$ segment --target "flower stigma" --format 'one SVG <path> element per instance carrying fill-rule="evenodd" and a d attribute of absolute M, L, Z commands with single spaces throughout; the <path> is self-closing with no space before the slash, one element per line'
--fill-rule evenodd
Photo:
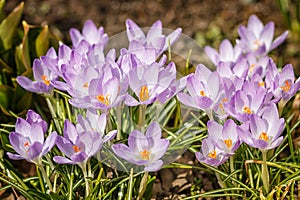
<path fill-rule="evenodd" d="M 149 99 L 149 94 L 148 87 L 146 86 L 142 86 L 140 89 L 140 91 L 139 96 L 141 101 L 145 101 Z"/>
<path fill-rule="evenodd" d="M 83 87 L 86 88 L 88 88 L 88 82 L 84 83 Z"/>
<path fill-rule="evenodd" d="M 142 160 L 150 160 L 150 154 L 151 154 L 149 150 L 148 152 L 145 148 L 143 151 L 140 151 L 140 154 L 142 158 Z"/>
<path fill-rule="evenodd" d="M 291 86 L 288 80 L 286 80 L 285 83 L 285 85 L 280 87 L 284 92 L 288 92 L 290 90 Z"/>
<path fill-rule="evenodd" d="M 104 98 L 104 95 L 100 94 L 101 95 L 97 95 L 96 97 L 98 101 L 106 105 L 107 107 L 110 103 L 110 99 L 109 101 L 110 97 L 110 94 L 107 94 Z"/>
<path fill-rule="evenodd" d="M 44 84 L 48 86 L 50 85 L 50 81 L 46 75 L 42 75 L 42 79 Z"/>
<path fill-rule="evenodd" d="M 262 132 L 259 137 L 259 139 L 263 140 L 267 142 L 268 140 L 268 136 L 266 132 Z"/>
<path fill-rule="evenodd" d="M 200 96 L 206 96 L 205 92 L 202 90 L 200 92 Z"/>
<path fill-rule="evenodd" d="M 24 144 L 24 147 L 29 147 L 30 145 L 30 144 L 27 140 Z"/>
<path fill-rule="evenodd" d="M 78 153 L 80 150 L 80 148 L 76 145 L 75 145 L 72 147 L 75 152 Z"/>
<path fill-rule="evenodd" d="M 210 158 L 216 159 L 217 155 L 216 151 L 214 150 L 212 151 L 208 154 L 209 159 Z"/>
<path fill-rule="evenodd" d="M 233 147 L 232 146 L 232 140 L 230 139 L 225 139 L 224 142 L 227 146 L 229 148 Z"/>
<path fill-rule="evenodd" d="M 248 114 L 252 114 L 252 110 L 247 106 L 244 106 L 242 110 L 243 112 Z"/>

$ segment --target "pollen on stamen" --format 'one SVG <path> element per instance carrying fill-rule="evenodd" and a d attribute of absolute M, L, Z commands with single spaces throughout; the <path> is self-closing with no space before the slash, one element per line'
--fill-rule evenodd
<path fill-rule="evenodd" d="M 50 81 L 46 75 L 42 75 L 42 79 L 44 84 L 48 86 L 50 85 Z"/>
<path fill-rule="evenodd" d="M 288 80 L 286 80 L 285 83 L 285 85 L 280 87 L 284 92 L 288 92 L 290 90 L 291 86 Z"/>
<path fill-rule="evenodd" d="M 216 151 L 214 150 L 212 151 L 208 154 L 209 159 L 210 158 L 216 159 L 217 155 Z"/>
<path fill-rule="evenodd" d="M 83 84 L 84 89 L 85 88 L 88 88 L 88 82 L 87 82 Z"/>
<path fill-rule="evenodd" d="M 251 64 L 249 68 L 249 71 L 252 72 L 253 72 L 254 69 L 256 65 L 255 64 Z"/>
<path fill-rule="evenodd" d="M 24 147 L 29 147 L 30 145 L 30 144 L 27 140 L 24 144 Z"/>
<path fill-rule="evenodd" d="M 149 99 L 149 91 L 147 86 L 142 86 L 140 89 L 139 97 L 141 101 L 145 101 Z"/>
<path fill-rule="evenodd" d="M 268 141 L 268 136 L 266 132 L 262 132 L 259 137 L 259 139 L 266 141 Z"/>
<path fill-rule="evenodd" d="M 205 92 L 202 90 L 200 92 L 200 96 L 206 96 Z"/>
<path fill-rule="evenodd" d="M 149 150 L 148 152 L 145 148 L 144 150 L 140 152 L 140 154 L 142 158 L 142 160 L 150 160 L 150 154 L 151 154 Z"/>
<path fill-rule="evenodd" d="M 98 101 L 106 105 L 107 107 L 110 103 L 110 99 L 109 101 L 110 95 L 111 94 L 107 94 L 104 98 L 104 95 L 102 94 L 98 95 L 96 97 Z"/>
<path fill-rule="evenodd" d="M 75 145 L 72 147 L 73 149 L 76 153 L 80 151 L 80 148 L 76 145 Z"/>
<path fill-rule="evenodd" d="M 261 46 L 261 42 L 257 39 L 253 42 L 254 46 L 254 50 L 256 50 Z"/>
<path fill-rule="evenodd" d="M 260 82 L 259 81 L 258 86 L 264 87 L 265 85 L 265 83 L 264 82 Z"/>
<path fill-rule="evenodd" d="M 247 106 L 244 106 L 242 110 L 244 112 L 242 113 L 252 114 L 252 110 Z"/>
<path fill-rule="evenodd" d="M 226 144 L 228 148 L 231 148 L 232 146 L 232 140 L 231 139 L 227 139 L 225 140 L 224 141 L 225 145 Z"/>

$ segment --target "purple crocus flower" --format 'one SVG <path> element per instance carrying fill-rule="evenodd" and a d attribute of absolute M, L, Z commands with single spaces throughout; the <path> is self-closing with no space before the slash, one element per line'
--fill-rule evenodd
<path fill-rule="evenodd" d="M 215 141 L 209 136 L 203 140 L 202 141 L 201 151 L 200 152 L 196 152 L 195 155 L 198 160 L 212 166 L 218 166 L 224 163 L 228 158 L 228 154 L 217 146 Z"/>
<path fill-rule="evenodd" d="M 264 55 L 274 49 L 282 43 L 286 38 L 288 34 L 288 31 L 286 31 L 278 37 L 273 41 L 274 31 L 274 22 L 270 22 L 268 23 L 264 26 L 261 20 L 255 15 L 251 15 L 249 18 L 247 27 L 246 27 L 242 25 L 238 28 L 238 32 L 241 39 L 237 40 L 237 44 L 244 52 L 245 53 L 250 52 L 254 52 L 258 54 L 259 55 Z"/>
<path fill-rule="evenodd" d="M 7 153 L 10 158 L 16 160 L 22 159 L 26 159 L 27 161 L 32 162 L 38 165 L 40 165 L 42 161 L 42 157 L 51 150 L 52 147 L 54 146 L 57 135 L 57 133 L 53 132 L 48 136 L 46 140 L 44 140 L 44 136 L 47 129 L 47 124 L 38 114 L 31 110 L 28 110 L 26 120 L 22 119 L 23 118 L 18 118 L 15 126 L 15 131 L 10 133 L 9 138 L 11 144 L 14 149 L 18 154 Z"/>
<path fill-rule="evenodd" d="M 215 105 L 219 103 L 222 99 L 224 92 L 223 83 L 221 78 L 217 72 L 212 72 L 203 65 L 201 64 L 197 66 L 195 73 L 190 75 L 187 79 L 186 85 L 189 94 L 183 93 L 178 93 L 177 97 L 178 97 L 179 101 L 185 105 L 198 109 L 200 109 L 206 112 L 211 119 L 212 117 L 212 110 L 214 109 Z"/>
<path fill-rule="evenodd" d="M 33 73 L 35 81 L 33 81 L 30 79 L 24 76 L 18 76 L 16 80 L 23 88 L 31 92 L 40 93 L 46 93 L 48 94 L 52 92 L 54 88 L 52 84 L 51 83 L 52 80 L 56 80 L 57 78 L 56 74 L 52 73 L 47 66 L 44 65 L 39 59 L 35 59 L 33 65 Z"/>
<path fill-rule="evenodd" d="M 110 140 L 116 136 L 117 130 L 110 131 L 107 135 L 104 136 L 107 121 L 106 118 L 106 113 L 104 113 L 100 115 L 95 111 L 87 110 L 85 119 L 82 115 L 78 115 L 77 118 L 76 131 L 77 129 L 78 133 L 93 131 L 97 131 L 98 132 L 100 137 L 103 138 L 103 143 L 104 143 Z"/>
<path fill-rule="evenodd" d="M 264 104 L 266 96 L 266 90 L 263 88 L 258 87 L 260 86 L 255 86 L 251 87 L 248 87 L 247 90 L 238 90 L 230 100 L 230 101 L 223 105 L 227 113 L 234 117 L 238 120 L 242 122 L 244 122 L 248 121 L 250 116 L 253 114 L 259 114 Z M 244 83 L 244 88 L 246 88 Z"/>
<path fill-rule="evenodd" d="M 82 30 L 82 34 L 81 35 L 80 31 L 74 28 L 71 28 L 70 31 L 70 36 L 74 47 L 78 47 L 80 45 L 78 45 L 82 40 L 86 41 L 89 45 L 100 44 L 104 46 L 106 45 L 108 41 L 108 37 L 107 34 L 104 33 L 104 28 L 102 27 L 97 28 L 95 24 L 92 20 L 87 20 L 84 25 Z"/>
<path fill-rule="evenodd" d="M 207 55 L 213 63 L 216 67 L 217 66 L 219 62 L 225 62 L 231 64 L 236 62 L 241 55 L 241 50 L 239 46 L 237 46 L 233 47 L 230 41 L 226 39 L 221 42 L 219 52 L 218 52 L 213 48 L 209 46 L 204 47 L 204 49 Z"/>
<path fill-rule="evenodd" d="M 167 49 L 169 45 L 172 46 L 177 40 L 180 36 L 182 31 L 181 28 L 178 28 L 167 36 L 165 36 L 162 32 L 162 22 L 159 20 L 154 23 L 149 30 L 146 36 L 145 35 L 143 31 L 136 23 L 129 19 L 128 20 L 127 18 L 126 23 L 127 34 L 129 42 L 136 41 L 140 43 L 144 46 L 148 48 L 153 49 L 155 50 L 156 58 L 162 54 Z"/>
<path fill-rule="evenodd" d="M 144 134 L 137 130 L 132 131 L 129 136 L 128 141 L 128 146 L 124 144 L 115 144 L 111 147 L 116 155 L 126 160 L 130 163 L 140 166 L 145 166 L 143 170 L 151 172 L 153 171 L 157 171 L 163 166 L 163 162 L 161 159 L 167 151 L 170 142 L 166 139 L 161 139 L 161 128 L 157 122 L 152 122 L 147 129 L 145 134 Z"/>
<path fill-rule="evenodd" d="M 215 142 L 218 147 L 229 155 L 233 155 L 235 150 L 237 150 L 241 143 L 240 139 L 239 138 L 239 133 L 240 131 L 238 127 L 233 120 L 230 119 L 225 122 L 223 126 L 215 121 L 211 120 L 207 123 L 208 133 L 210 138 L 211 137 Z"/>
<path fill-rule="evenodd" d="M 286 102 L 295 95 L 296 92 L 299 91 L 300 87 L 300 78 L 298 78 L 295 82 L 295 79 L 293 67 L 291 64 L 287 64 L 282 70 L 281 72 L 277 74 L 278 78 L 278 84 L 274 83 L 279 86 L 273 91 L 274 96 L 278 98 L 280 98 L 285 102 Z"/>
<path fill-rule="evenodd" d="M 135 106 L 141 104 L 147 105 L 153 103 L 158 97 L 161 94 L 169 88 L 176 78 L 176 69 L 175 64 L 171 62 L 164 68 L 158 63 L 153 63 L 148 66 L 139 66 L 131 70 L 128 75 L 129 85 L 132 90 L 138 98 L 138 100 L 131 96 L 127 95 L 124 103 L 129 106 Z"/>
<path fill-rule="evenodd" d="M 280 145 L 284 137 L 280 136 L 284 128 L 284 120 L 283 118 L 279 118 L 278 110 L 275 103 L 273 103 L 269 105 L 269 106 L 265 108 L 263 113 L 261 117 L 255 114 L 250 117 L 249 125 L 250 131 L 244 131 L 240 133 L 240 136 L 243 142 L 247 143 L 249 146 L 260 149 L 261 150 L 265 150 L 272 149 Z"/>
<path fill-rule="evenodd" d="M 99 137 L 99 133 L 96 131 L 86 131 L 79 133 L 78 132 L 73 124 L 69 120 L 65 120 L 64 127 L 64 137 L 60 136 L 57 136 L 56 141 L 56 146 L 68 157 L 58 156 L 53 157 L 54 161 L 60 164 L 76 164 L 81 165 L 97 153 L 102 147 L 103 142 L 103 138 Z"/>

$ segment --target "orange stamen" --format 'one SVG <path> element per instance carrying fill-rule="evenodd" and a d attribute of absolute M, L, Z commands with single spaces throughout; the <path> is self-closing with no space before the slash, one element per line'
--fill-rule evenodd
<path fill-rule="evenodd" d="M 50 82 L 47 76 L 46 75 L 42 75 L 42 77 L 43 83 L 47 85 L 48 87 L 50 84 Z"/>
<path fill-rule="evenodd" d="M 224 141 L 225 145 L 226 144 L 228 148 L 231 148 L 232 146 L 232 140 L 231 139 L 227 139 L 225 140 Z"/>
<path fill-rule="evenodd" d="M 30 145 L 30 144 L 27 140 L 24 144 L 24 147 L 29 147 Z"/>
<path fill-rule="evenodd" d="M 263 131 L 259 137 L 259 139 L 266 141 L 268 141 L 268 137 L 267 133 L 264 132 Z"/>
<path fill-rule="evenodd" d="M 75 145 L 72 147 L 73 149 L 76 153 L 80 151 L 80 148 L 76 145 Z"/>
<path fill-rule="evenodd" d="M 285 85 L 280 87 L 284 92 L 288 92 L 290 90 L 291 86 L 288 80 L 286 80 L 285 83 Z"/>
<path fill-rule="evenodd" d="M 211 151 L 208 155 L 209 158 L 213 158 L 216 159 L 217 155 L 215 150 Z"/>
<path fill-rule="evenodd" d="M 200 96 L 206 96 L 205 92 L 202 90 L 200 92 Z"/>
<path fill-rule="evenodd" d="M 246 106 L 244 106 L 242 111 L 245 113 L 252 114 L 252 110 L 250 108 Z"/>
<path fill-rule="evenodd" d="M 86 88 L 88 88 L 88 83 L 86 83 L 88 82 L 84 83 L 83 87 Z"/>
<path fill-rule="evenodd" d="M 147 86 L 143 86 L 140 88 L 140 92 L 139 96 L 141 101 L 145 101 L 149 99 L 149 94 L 148 87 Z"/>
<path fill-rule="evenodd" d="M 110 99 L 109 101 L 110 94 L 107 94 L 105 98 L 104 95 L 100 94 L 101 95 L 97 95 L 96 97 L 98 101 L 106 105 L 107 107 L 110 103 Z"/>
<path fill-rule="evenodd" d="M 254 69 L 256 65 L 255 64 L 251 64 L 249 68 L 249 70 L 251 73 Z"/>
<path fill-rule="evenodd" d="M 265 85 L 265 83 L 264 82 L 260 82 L 259 81 L 258 86 L 264 87 Z"/>
<path fill-rule="evenodd" d="M 140 154 L 143 160 L 149 160 L 150 158 L 150 154 L 151 154 L 149 150 L 148 152 L 145 148 L 144 150 L 140 152 Z"/>

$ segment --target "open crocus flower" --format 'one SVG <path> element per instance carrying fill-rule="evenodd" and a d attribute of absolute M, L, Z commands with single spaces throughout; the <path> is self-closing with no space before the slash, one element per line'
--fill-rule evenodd
<path fill-rule="evenodd" d="M 78 132 L 75 127 L 70 121 L 66 120 L 64 126 L 64 137 L 58 135 L 56 139 L 56 144 L 60 151 L 64 153 L 68 157 L 58 156 L 53 157 L 54 161 L 60 164 L 76 164 L 80 165 L 84 164 L 87 160 L 96 154 L 102 147 L 103 142 L 103 138 L 99 137 L 99 133 L 96 131 L 86 131 L 79 133 Z"/>
<path fill-rule="evenodd" d="M 273 91 L 274 96 L 281 99 L 286 102 L 295 95 L 295 94 L 300 88 L 300 78 L 298 78 L 295 82 L 295 79 L 293 67 L 291 64 L 287 64 L 282 70 L 281 72 L 277 74 L 278 78 L 278 82 L 279 83 L 275 84 L 279 86 Z"/>
<path fill-rule="evenodd" d="M 240 47 L 237 46 L 233 47 L 230 41 L 226 39 L 222 41 L 220 45 L 219 53 L 213 48 L 209 46 L 204 47 L 204 49 L 207 55 L 213 63 L 216 67 L 217 66 L 219 62 L 225 62 L 231 64 L 237 61 L 238 59 L 241 55 L 241 51 Z"/>
<path fill-rule="evenodd" d="M 140 166 L 145 166 L 143 171 L 150 171 L 148 172 L 157 171 L 163 166 L 163 162 L 161 159 L 167 151 L 170 142 L 166 139 L 161 139 L 161 128 L 157 122 L 152 122 L 149 126 L 145 135 L 139 131 L 135 130 L 130 133 L 128 140 L 128 146 L 124 144 L 115 144 L 111 147 L 116 155 L 126 160 L 130 163 Z"/>
<path fill-rule="evenodd" d="M 212 166 L 218 166 L 224 163 L 228 158 L 228 156 L 226 152 L 221 149 L 217 146 L 215 141 L 209 136 L 207 138 L 202 141 L 201 151 L 200 152 L 196 152 L 195 155 L 198 160 Z"/>
<path fill-rule="evenodd" d="M 104 46 L 106 45 L 108 41 L 108 37 L 107 34 L 104 33 L 104 28 L 102 27 L 97 28 L 95 24 L 92 20 L 87 20 L 84 25 L 82 30 L 82 34 L 81 35 L 80 31 L 74 28 L 71 28 L 70 31 L 70 36 L 74 47 L 77 47 L 79 43 L 83 40 L 87 42 L 91 46 L 95 44 L 101 44 Z"/>
<path fill-rule="evenodd" d="M 224 104 L 224 107 L 227 113 L 234 117 L 238 120 L 242 122 L 244 122 L 248 121 L 250 116 L 253 114 L 258 114 L 262 108 L 264 104 L 266 93 L 265 89 L 261 88 L 258 90 L 256 90 L 258 86 L 254 86 L 256 87 L 251 88 L 251 91 L 238 90 L 231 99 L 228 103 Z"/>
<path fill-rule="evenodd" d="M 265 108 L 263 113 L 261 117 L 257 115 L 252 115 L 250 118 L 249 124 L 250 132 L 248 131 L 242 131 L 240 134 L 241 139 L 250 146 L 261 150 L 265 150 L 272 149 L 280 145 L 284 137 L 280 136 L 284 128 L 284 119 L 279 117 L 278 111 L 276 106 L 273 102 L 272 104 Z"/>
<path fill-rule="evenodd" d="M 180 36 L 182 31 L 181 28 L 178 28 L 167 36 L 165 36 L 162 32 L 162 22 L 159 20 L 154 23 L 149 30 L 146 36 L 145 35 L 143 31 L 136 23 L 129 19 L 128 20 L 127 18 L 126 23 L 127 34 L 129 42 L 136 41 L 140 43 L 147 48 L 153 49 L 155 50 L 156 58 L 162 54 L 167 49 L 169 45 L 172 46 L 177 40 Z"/>
<path fill-rule="evenodd" d="M 223 126 L 212 120 L 209 121 L 207 125 L 209 137 L 210 137 L 215 141 L 217 146 L 229 155 L 233 155 L 235 150 L 237 150 L 241 143 L 241 142 L 238 135 L 240 131 L 238 127 L 233 120 L 229 119 L 230 120 L 227 120 Z"/>
<path fill-rule="evenodd" d="M 170 87 L 176 78 L 176 69 L 175 64 L 171 62 L 164 68 L 158 63 L 153 63 L 147 66 L 139 66 L 131 70 L 128 75 L 129 85 L 132 90 L 138 98 L 138 100 L 131 96 L 127 95 L 124 103 L 129 106 L 134 106 L 142 104 L 144 105 L 148 105 L 154 102 L 158 97 L 160 95 Z"/>
<path fill-rule="evenodd" d="M 100 137 L 103 137 L 103 143 L 104 143 L 110 140 L 116 136 L 117 130 L 110 131 L 107 135 L 104 136 L 106 125 L 106 113 L 104 113 L 100 115 L 93 111 L 88 110 L 86 113 L 86 117 L 85 118 L 81 115 L 78 115 L 77 118 L 76 130 L 80 133 L 85 132 L 92 131 L 96 131 L 98 132 Z"/>
<path fill-rule="evenodd" d="M 217 72 L 212 72 L 203 65 L 201 64 L 197 66 L 195 73 L 190 75 L 187 79 L 186 83 L 187 89 L 189 94 L 183 93 L 179 93 L 177 96 L 180 102 L 187 106 L 194 107 L 192 108 L 200 109 L 206 112 L 211 119 L 212 117 L 212 111 L 216 104 L 220 103 L 221 94 L 224 94 L 223 85 L 222 79 Z"/>
<path fill-rule="evenodd" d="M 34 63 L 33 64 L 33 73 L 35 81 L 33 81 L 30 79 L 24 76 L 18 76 L 16 80 L 23 88 L 31 92 L 40 93 L 48 93 L 48 94 L 52 92 L 54 88 L 52 84 L 51 85 L 51 80 L 53 80 L 57 79 L 57 76 L 48 69 L 39 59 L 35 59 Z"/>
<path fill-rule="evenodd" d="M 44 136 L 47 129 L 47 124 L 38 114 L 31 110 L 27 111 L 27 116 L 26 120 L 22 119 L 23 118 L 18 118 L 15 126 L 15 132 L 10 132 L 9 139 L 12 146 L 17 153 L 18 154 L 7 153 L 10 158 L 15 160 L 24 159 L 30 162 L 40 165 L 42 161 L 42 157 L 51 150 L 52 147 L 54 146 L 57 135 L 57 133 L 53 132 L 48 136 L 46 140 L 44 140 Z"/>
<path fill-rule="evenodd" d="M 251 15 L 249 18 L 247 27 L 243 26 L 243 25 L 238 28 L 238 32 L 241 39 L 237 40 L 237 44 L 244 52 L 245 53 L 250 52 L 254 52 L 258 54 L 259 55 L 265 55 L 272 50 L 281 44 L 286 38 L 288 34 L 288 31 L 286 31 L 278 37 L 273 41 L 274 33 L 274 22 L 270 22 L 264 26 L 260 19 L 255 15 Z"/>

